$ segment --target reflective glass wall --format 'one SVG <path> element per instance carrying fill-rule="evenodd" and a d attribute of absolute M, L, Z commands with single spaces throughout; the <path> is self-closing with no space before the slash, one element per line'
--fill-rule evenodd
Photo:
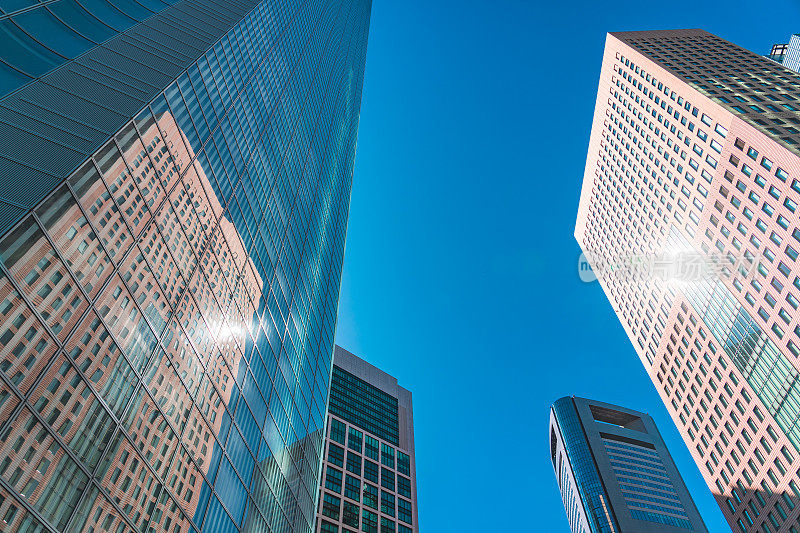
<path fill-rule="evenodd" d="M 0 196 L 0 384 L 0 531 L 312 531 L 314 514 L 369 21 L 370 0 L 300 2 L 276 0 L 249 6 L 239 2 L 214 24 L 197 19 L 194 30 L 208 40 L 220 36 L 171 82 L 130 68 L 129 76 L 147 80 L 136 95 L 149 101 L 123 120 L 132 104 L 120 96 L 117 108 L 105 92 L 90 106 L 97 114 L 69 118 L 32 105 L 24 116 L 39 126 L 4 130 L 0 145 L 4 183 Z M 26 123 L 18 109 L 22 94 L 44 94 L 54 108 L 58 91 L 79 92 L 74 60 L 66 56 L 47 77 L 21 82 L 0 103 L 0 116 L 13 108 L 18 126 Z M 69 148 L 83 157 L 59 157 L 60 151 L 24 137 L 44 124 L 85 140 Z M 186 15 L 212 3 L 182 1 L 158 11 L 159 23 L 177 29 L 175 9 Z M 159 43 L 142 38 L 144 22 L 130 23 L 111 40 L 127 39 L 156 55 Z M 89 8 L 76 0 L 60 0 L 20 9 L 47 10 L 46 19 L 65 6 Z M 121 15 L 129 6 L 154 7 L 129 0 L 124 4 L 109 0 L 106 7 Z M 24 31 L 42 47 L 44 23 Z M 122 125 L 102 141 L 100 123 Z M 12 16 L 0 15 L 1 23 L 23 30 Z M 39 168 L 22 161 L 36 148 Z M 2 49 L 3 68 L 19 68 Z M 223 19 L 238 9 L 243 16 L 229 24 Z M 153 14 L 136 19 L 155 24 Z"/>

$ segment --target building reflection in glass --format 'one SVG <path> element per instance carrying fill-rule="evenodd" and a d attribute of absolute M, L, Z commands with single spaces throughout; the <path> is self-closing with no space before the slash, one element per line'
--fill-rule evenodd
<path fill-rule="evenodd" d="M 253 429 L 247 436 L 230 424 L 235 381 L 253 384 L 239 371 L 242 359 L 253 355 L 256 313 L 263 296 L 264 284 L 201 167 L 169 112 L 155 118 L 148 111 L 127 127 L 0 244 L 5 273 L 0 274 L 0 371 L 0 478 L 0 518 L 3 530 L 33 530 L 39 527 L 29 512 L 1 494 L 6 485 L 24 497 L 27 504 L 59 529 L 111 531 L 193 531 L 201 526 L 201 494 L 207 500 L 216 475 L 250 485 L 260 437 L 255 417 L 263 427 L 267 403 L 255 388 L 248 394 L 249 420 L 237 411 L 239 427 Z M 242 521 L 247 499 L 243 489 L 225 505 L 232 519 Z M 237 436 L 227 440 L 225 455 L 219 442 L 233 430 Z"/>

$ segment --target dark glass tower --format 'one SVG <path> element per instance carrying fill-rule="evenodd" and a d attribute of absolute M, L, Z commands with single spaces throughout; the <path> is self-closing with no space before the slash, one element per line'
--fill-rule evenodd
<path fill-rule="evenodd" d="M 308 532 L 313 529 L 338 298 L 371 5 L 370 0 L 241 0 L 22 0 L 0 4 L 0 278 L 0 531 Z"/>
<path fill-rule="evenodd" d="M 556 401 L 550 410 L 550 454 L 572 533 L 678 533 L 692 531 L 703 533 L 707 530 L 652 418 L 646 414 L 610 404 L 567 396 Z"/>

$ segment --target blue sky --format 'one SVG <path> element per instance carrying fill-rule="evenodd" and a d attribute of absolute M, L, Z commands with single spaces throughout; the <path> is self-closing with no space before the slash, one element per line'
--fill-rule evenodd
<path fill-rule="evenodd" d="M 736 0 L 724 2 L 672 1 L 667 8 L 639 0 L 616 2 L 578 1 L 549 3 L 497 0 L 374 0 L 336 342 L 397 377 L 413 393 L 421 531 L 511 531 L 569 532 L 547 452 L 547 420 L 550 403 L 564 395 L 584 396 L 647 411 L 655 418 L 711 532 L 729 531 L 725 521 L 598 284 L 581 284 L 576 273 L 579 249 L 573 233 L 606 31 L 700 27 L 761 54 L 800 28 L 800 2 L 771 1 L 768 6 Z"/>

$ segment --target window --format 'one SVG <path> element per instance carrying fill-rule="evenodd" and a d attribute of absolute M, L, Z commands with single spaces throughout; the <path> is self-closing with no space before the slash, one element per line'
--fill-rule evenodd
<path fill-rule="evenodd" d="M 381 468 L 381 486 L 386 489 L 391 491 L 395 491 L 395 476 L 394 472 L 386 468 Z"/>
<path fill-rule="evenodd" d="M 365 455 L 371 459 L 378 460 L 379 449 L 379 445 L 378 441 L 374 438 L 366 434 L 365 439 Z"/>
<path fill-rule="evenodd" d="M 412 509 L 411 502 L 399 498 L 398 503 L 398 519 L 409 524 L 412 524 Z"/>
<path fill-rule="evenodd" d="M 381 449 L 381 462 L 382 464 L 391 468 L 394 468 L 395 464 L 395 452 L 394 448 L 386 444 L 382 444 Z"/>
<path fill-rule="evenodd" d="M 364 505 L 370 507 L 374 509 L 378 509 L 378 488 L 369 484 L 365 483 L 362 496 Z"/>
<path fill-rule="evenodd" d="M 381 512 L 390 516 L 395 517 L 395 496 L 392 494 L 385 491 L 381 491 Z"/>
<path fill-rule="evenodd" d="M 398 450 L 397 453 L 397 469 L 400 474 L 410 475 L 410 456 Z"/>
<path fill-rule="evenodd" d="M 343 507 L 343 516 L 342 521 L 345 525 L 353 527 L 358 528 L 359 524 L 359 509 L 358 505 L 352 503 L 344 500 Z"/>
<path fill-rule="evenodd" d="M 347 470 L 352 473 L 361 476 L 361 457 L 351 451 L 348 451 L 347 456 Z"/>
<path fill-rule="evenodd" d="M 326 473 L 325 487 L 329 490 L 333 491 L 337 493 L 341 493 L 342 485 L 342 472 L 328 466 Z"/>
<path fill-rule="evenodd" d="M 381 524 L 380 533 L 395 533 L 396 529 L 395 528 L 395 522 L 385 517 L 381 517 Z"/>
<path fill-rule="evenodd" d="M 378 483 L 379 479 L 379 469 L 378 464 L 372 462 L 368 460 L 364 460 L 364 478 L 374 483 Z"/>
<path fill-rule="evenodd" d="M 337 525 L 331 523 L 324 520 L 322 520 L 320 529 L 321 533 L 338 533 L 339 529 Z"/>
<path fill-rule="evenodd" d="M 362 517 L 362 531 L 368 533 L 378 533 L 378 515 L 375 513 L 363 508 Z"/>
<path fill-rule="evenodd" d="M 348 419 L 351 423 L 381 439 L 396 445 L 398 441 L 398 406 L 397 399 L 354 375 L 347 372 L 334 364 L 330 395 L 329 408 L 331 414 L 338 417 Z"/>
<path fill-rule="evenodd" d="M 345 424 L 338 420 L 331 418 L 331 424 L 330 435 L 330 439 L 343 445 L 345 444 Z"/>
<path fill-rule="evenodd" d="M 339 520 L 341 499 L 330 494 L 325 493 L 323 497 L 323 506 L 322 513 L 323 515 L 338 521 Z"/>
<path fill-rule="evenodd" d="M 410 479 L 406 478 L 402 476 L 397 476 L 397 483 L 398 487 L 397 492 L 402 496 L 409 498 L 411 498 L 411 484 Z"/>
<path fill-rule="evenodd" d="M 358 502 L 360 501 L 360 480 L 349 475 L 346 475 L 345 486 L 345 496 L 349 498 Z"/>
<path fill-rule="evenodd" d="M 344 466 L 343 465 L 344 459 L 344 449 L 336 444 L 330 443 L 328 453 L 328 461 L 340 467 Z"/>
<path fill-rule="evenodd" d="M 363 436 L 362 432 L 350 426 L 348 436 L 348 447 L 360 453 L 362 449 L 362 442 Z"/>

